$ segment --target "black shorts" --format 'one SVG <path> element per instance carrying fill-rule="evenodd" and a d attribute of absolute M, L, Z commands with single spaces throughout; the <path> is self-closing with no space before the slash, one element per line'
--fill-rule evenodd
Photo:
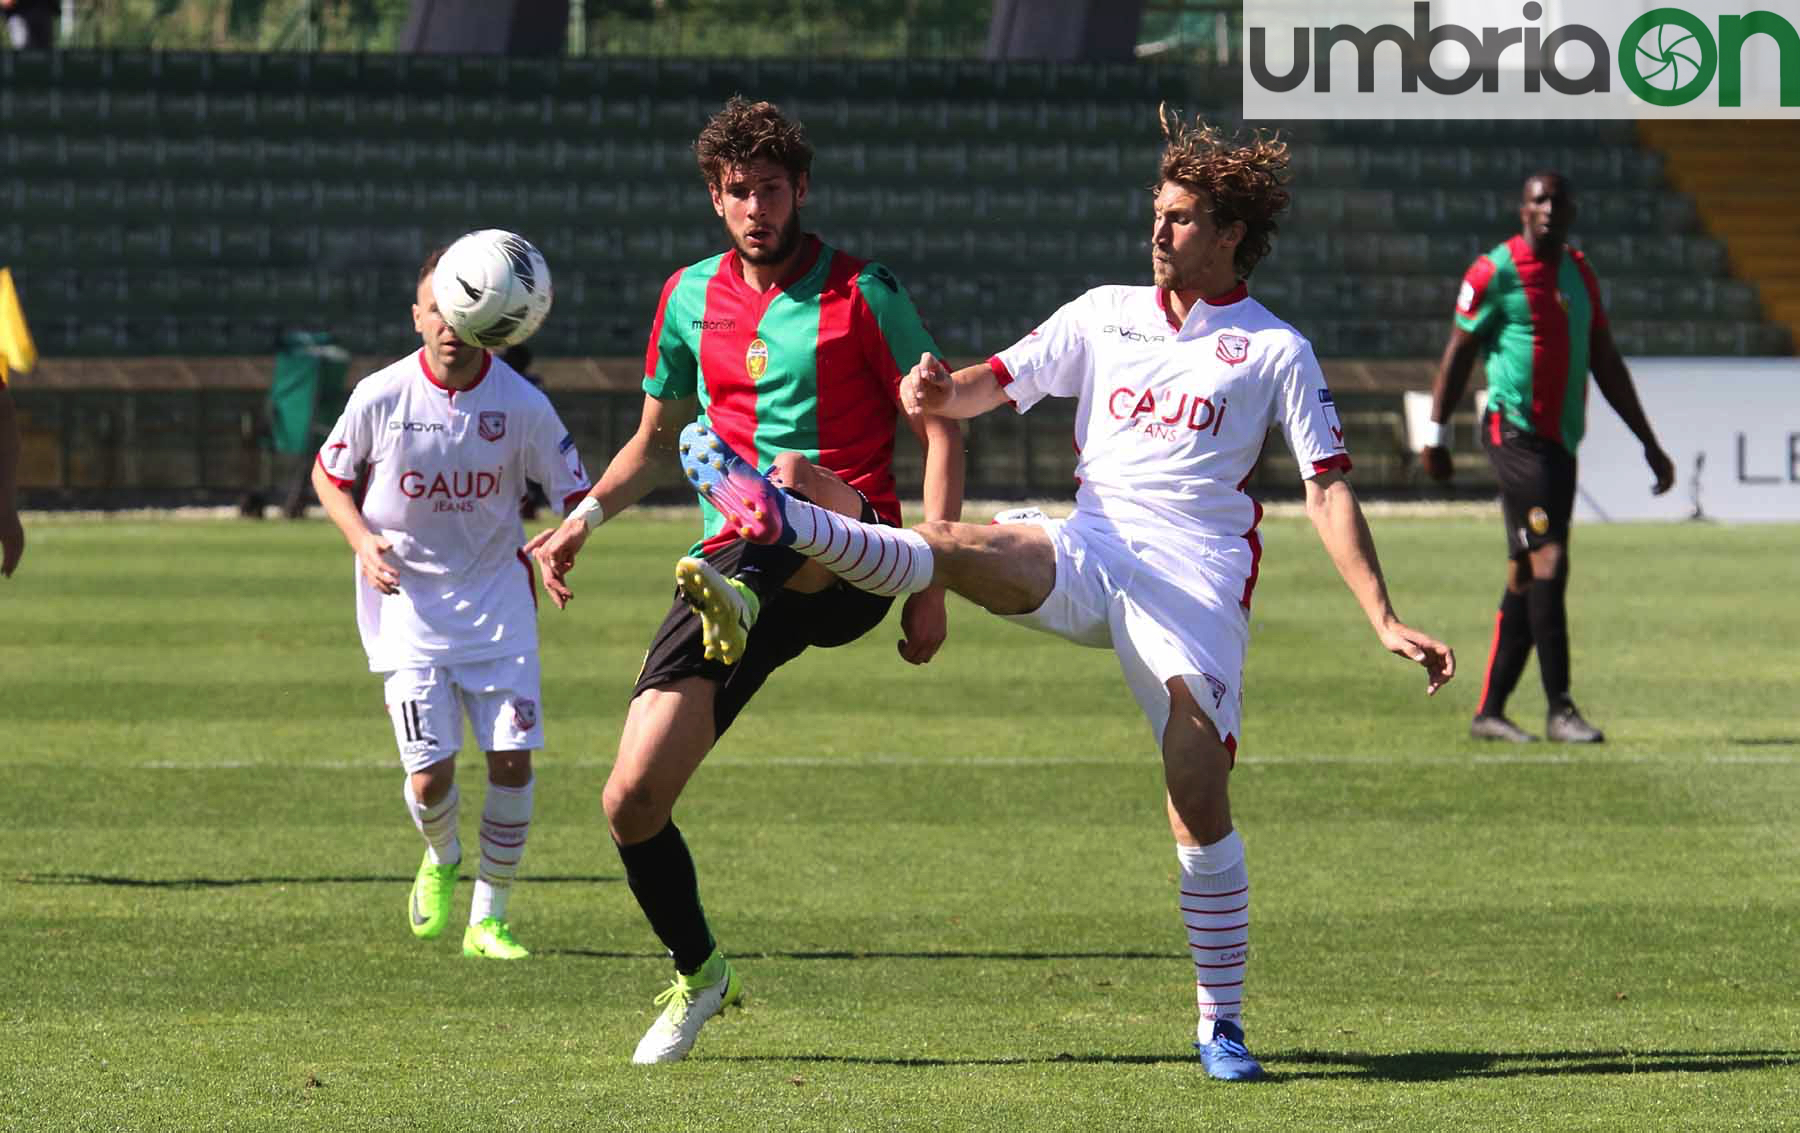
<path fill-rule="evenodd" d="M 1550 543 L 1567 544 L 1577 481 L 1577 460 L 1559 443 L 1515 427 L 1496 412 L 1489 414 L 1481 434 L 1499 485 L 1509 553 L 1513 558 Z"/>
<path fill-rule="evenodd" d="M 884 620 L 894 599 L 856 589 L 838 580 L 824 590 L 808 594 L 783 589 L 764 601 L 747 642 L 744 656 L 732 666 L 704 658 L 700 616 L 677 596 L 654 638 L 632 692 L 633 699 L 647 689 L 663 687 L 696 675 L 717 682 L 714 711 L 716 736 L 722 736 L 742 709 L 775 669 L 799 656 L 807 647 L 836 648 L 862 637 Z M 746 543 L 738 539 L 706 557 L 708 562 L 728 578 L 735 573 Z M 866 501 L 861 519 L 868 523 L 882 522 Z"/>

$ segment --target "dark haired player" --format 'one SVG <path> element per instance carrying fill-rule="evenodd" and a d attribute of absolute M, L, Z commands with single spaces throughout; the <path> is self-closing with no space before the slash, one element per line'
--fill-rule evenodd
<path fill-rule="evenodd" d="M 1454 470 L 1441 425 L 1461 398 L 1478 352 L 1486 363 L 1488 398 L 1481 434 L 1500 487 L 1508 550 L 1507 572 L 1479 707 L 1469 727 L 1473 738 L 1513 742 L 1536 739 L 1505 716 L 1505 705 L 1534 646 L 1547 703 L 1546 736 L 1556 742 L 1599 743 L 1604 734 L 1585 720 L 1572 701 L 1566 604 L 1570 527 L 1577 477 L 1576 451 L 1584 433 L 1588 373 L 1640 442 L 1654 477 L 1653 494 L 1664 494 L 1674 483 L 1674 464 L 1658 444 L 1609 329 L 1596 277 L 1581 251 L 1564 246 L 1577 211 L 1571 186 L 1561 174 L 1543 171 L 1525 179 L 1519 211 L 1522 231 L 1476 260 L 1463 277 L 1450 336 L 1434 380 L 1431 420 L 1422 443 L 1421 464 L 1432 478 L 1447 482 Z"/>
<path fill-rule="evenodd" d="M 936 349 L 906 292 L 887 268 L 828 247 L 801 227 L 812 154 L 801 127 L 769 103 L 733 98 L 706 124 L 694 147 L 715 211 L 724 223 L 731 250 L 677 271 L 665 285 L 649 337 L 641 424 L 570 519 L 528 545 L 543 567 L 546 588 L 559 608 L 571 597 L 566 579 L 591 527 L 642 498 L 676 454 L 676 433 L 697 415 L 791 490 L 827 508 L 888 525 L 902 521 L 891 467 L 900 380 L 912 358 Z M 846 645 L 880 624 L 892 600 L 856 590 L 790 550 L 746 544 L 711 508 L 703 508 L 703 539 L 676 567 L 679 597 L 655 636 L 633 694 L 603 805 L 633 893 L 675 963 L 676 979 L 656 1000 L 665 1008 L 634 1051 L 633 1062 L 658 1063 L 685 1058 L 705 1021 L 742 996 L 739 977 L 716 943 L 702 908 L 693 860 L 672 815 L 677 797 L 712 747 L 771 673 L 809 647 Z M 960 514 L 963 469 L 960 431 L 952 421 L 909 422 L 925 446 L 925 518 L 946 521 Z M 901 654 L 912 663 L 928 662 L 946 636 L 943 590 L 913 594 L 903 609 Z"/>

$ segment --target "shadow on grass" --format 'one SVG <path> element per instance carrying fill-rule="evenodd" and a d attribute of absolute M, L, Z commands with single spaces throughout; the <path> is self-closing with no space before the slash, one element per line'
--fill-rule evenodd
<path fill-rule="evenodd" d="M 1763 736 L 1761 737 L 1730 737 L 1727 742 L 1738 745 L 1747 746 L 1800 746 L 1800 736 Z"/>
<path fill-rule="evenodd" d="M 1395 1054 L 1303 1050 L 1265 1053 L 1266 1084 L 1317 1079 L 1409 1082 L 1544 1076 L 1641 1074 L 1665 1072 L 1722 1073 L 1800 1066 L 1800 1051 L 1634 1051 L 1612 1050 L 1491 1053 L 1460 1051 L 1430 1051 Z M 918 1058 L 841 1055 L 711 1055 L 707 1061 L 758 1063 L 816 1063 L 931 1068 L 967 1066 L 1021 1066 L 1065 1063 L 1114 1066 L 1194 1064 L 1198 1073 L 1197 1059 L 1191 1055 L 1058 1054 L 1049 1056 L 1017 1057 Z M 1322 1068 L 1287 1069 L 1292 1064 L 1313 1064 Z"/>
<path fill-rule="evenodd" d="M 1467 1051 L 1425 1051 L 1394 1054 L 1301 1050 L 1269 1052 L 1267 1060 L 1281 1066 L 1294 1063 L 1314 1065 L 1316 1069 L 1283 1070 L 1270 1076 L 1277 1081 L 1328 1078 L 1368 1078 L 1387 1081 L 1415 1081 L 1573 1075 L 1612 1075 L 1673 1072 L 1718 1073 L 1800 1066 L 1800 1051 L 1766 1050 L 1709 1051 L 1651 1050 L 1530 1051 L 1497 1053 Z"/>
<path fill-rule="evenodd" d="M 189 877 L 185 878 L 151 878 L 85 873 L 35 873 L 19 875 L 13 879 L 18 885 L 91 886 L 180 890 L 286 885 L 339 884 L 408 884 L 414 880 L 413 874 L 397 875 L 269 876 L 234 878 Z M 534 884 L 580 883 L 585 884 L 611 884 L 624 882 L 622 876 L 533 875 L 529 880 Z M 474 881 L 473 875 L 460 875 L 459 881 Z"/>
<path fill-rule="evenodd" d="M 1131 952 L 1109 951 L 1072 952 L 1016 951 L 961 951 L 939 950 L 889 951 L 842 950 L 734 952 L 729 953 L 733 961 L 756 960 L 990 960 L 1150 960 L 1168 962 L 1172 955 L 1167 952 Z M 535 949 L 534 954 L 540 956 L 559 956 L 589 959 L 619 959 L 642 958 L 650 954 L 643 952 L 605 951 L 582 949 Z"/>

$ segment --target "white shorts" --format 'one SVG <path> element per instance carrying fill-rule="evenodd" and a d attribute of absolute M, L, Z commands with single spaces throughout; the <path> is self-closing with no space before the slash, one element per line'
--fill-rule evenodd
<path fill-rule="evenodd" d="M 1066 519 L 1004 515 L 1000 521 L 1031 522 L 1047 532 L 1055 549 L 1055 585 L 1038 610 L 1006 619 L 1089 647 L 1113 647 L 1129 687 L 1151 725 L 1160 749 L 1171 709 L 1167 681 L 1181 677 L 1235 758 L 1240 733 L 1243 671 L 1248 645 L 1248 612 L 1241 603 L 1253 565 L 1253 552 L 1245 539 L 1198 540 L 1186 536 L 1173 546 L 1166 533 L 1119 528 L 1111 520 L 1079 511 Z"/>
<path fill-rule="evenodd" d="M 462 737 L 462 717 L 465 711 L 477 741 L 488 751 L 536 750 L 544 746 L 540 708 L 540 668 L 536 653 L 439 667 L 401 669 L 384 674 L 384 694 L 403 765 L 408 772 L 417 772 L 458 754 Z"/>

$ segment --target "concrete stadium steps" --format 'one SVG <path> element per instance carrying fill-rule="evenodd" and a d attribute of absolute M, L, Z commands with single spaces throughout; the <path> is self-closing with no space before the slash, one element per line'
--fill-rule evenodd
<path fill-rule="evenodd" d="M 1758 286 L 1767 316 L 1787 328 L 1794 340 L 1800 343 L 1800 122 L 1751 120 L 1747 121 L 1647 121 L 1639 124 L 1643 139 L 1663 152 L 1669 184 L 1692 196 L 1703 225 L 1724 243 L 1731 267 L 1738 276 Z"/>

